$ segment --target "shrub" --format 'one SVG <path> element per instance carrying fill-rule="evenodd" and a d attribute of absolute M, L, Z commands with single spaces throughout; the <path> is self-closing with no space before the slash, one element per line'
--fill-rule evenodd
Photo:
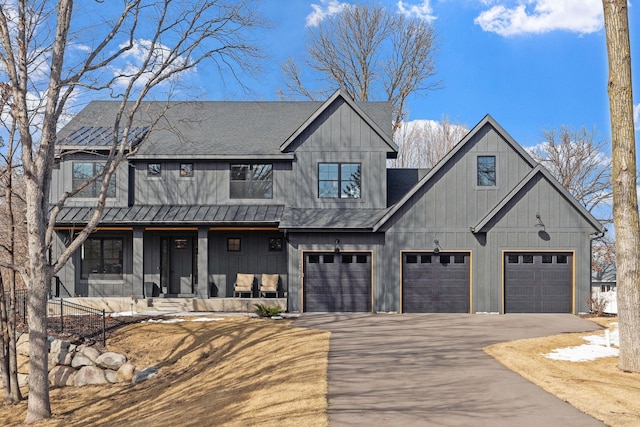
<path fill-rule="evenodd" d="M 254 311 L 258 316 L 263 317 L 268 317 L 277 316 L 282 313 L 282 309 L 277 306 L 271 306 L 264 304 L 255 304 L 255 308 Z"/>

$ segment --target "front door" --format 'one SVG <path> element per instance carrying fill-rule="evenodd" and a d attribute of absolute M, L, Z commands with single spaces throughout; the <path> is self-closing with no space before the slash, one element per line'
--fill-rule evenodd
<path fill-rule="evenodd" d="M 194 274 L 193 267 L 193 260 L 194 256 L 193 249 L 193 237 L 180 236 L 182 237 L 170 237 L 163 239 L 166 250 L 163 250 L 163 257 L 162 264 L 168 267 L 168 271 L 163 269 L 168 280 L 167 286 L 168 294 L 176 295 L 181 294 L 193 294 L 193 278 Z"/>

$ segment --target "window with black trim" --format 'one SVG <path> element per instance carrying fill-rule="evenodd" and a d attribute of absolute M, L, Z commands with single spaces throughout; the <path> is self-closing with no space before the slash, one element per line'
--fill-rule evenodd
<path fill-rule="evenodd" d="M 334 263 L 334 255 L 324 255 L 323 258 L 323 263 Z"/>
<path fill-rule="evenodd" d="M 341 260 L 343 264 L 348 264 L 353 263 L 353 255 L 342 255 Z"/>
<path fill-rule="evenodd" d="M 356 263 L 362 264 L 366 264 L 367 262 L 367 256 L 365 255 L 356 255 Z"/>
<path fill-rule="evenodd" d="M 557 255 L 556 258 L 556 262 L 559 264 L 563 264 L 567 263 L 568 259 L 566 255 Z"/>
<path fill-rule="evenodd" d="M 421 263 L 430 263 L 432 262 L 431 257 L 431 255 L 421 255 Z"/>
<path fill-rule="evenodd" d="M 361 196 L 361 163 L 318 163 L 318 198 L 336 198 L 359 199 Z"/>
<path fill-rule="evenodd" d="M 271 164 L 231 164 L 230 189 L 230 198 L 235 199 L 271 199 L 273 196 L 273 169 Z"/>
<path fill-rule="evenodd" d="M 458 264 L 459 263 L 465 264 L 465 256 L 463 255 L 454 255 L 454 263 Z"/>
<path fill-rule="evenodd" d="M 161 176 L 162 166 L 161 168 L 161 163 L 148 163 L 147 166 L 147 176 L 150 177 L 159 177 Z"/>
<path fill-rule="evenodd" d="M 72 162 L 72 186 L 74 190 L 80 187 L 88 180 L 103 173 L 105 165 L 104 163 L 96 162 Z M 94 198 L 98 197 L 102 183 L 102 179 L 98 178 L 75 195 L 77 197 Z M 107 188 L 107 197 L 116 197 L 116 173 L 112 174 L 112 175 Z"/>
<path fill-rule="evenodd" d="M 123 277 L 122 265 L 123 265 L 123 238 L 97 238 L 93 237 L 86 239 L 82 246 L 81 253 L 81 275 L 82 279 L 112 280 L 121 280 Z"/>
<path fill-rule="evenodd" d="M 511 264 L 515 264 L 519 263 L 519 256 L 517 255 L 508 255 L 507 258 L 508 261 L 507 262 Z"/>
<path fill-rule="evenodd" d="M 542 255 L 541 260 L 541 262 L 546 264 L 547 263 L 553 263 L 553 256 L 551 255 Z"/>
<path fill-rule="evenodd" d="M 275 238 L 269 238 L 269 251 L 272 252 L 282 252 L 283 250 L 283 239 L 279 237 Z"/>
<path fill-rule="evenodd" d="M 320 262 L 320 256 L 318 255 L 309 255 L 309 257 L 308 259 L 310 264 L 316 264 Z"/>
<path fill-rule="evenodd" d="M 486 187 L 487 186 L 496 186 L 496 156 L 477 156 L 477 185 Z"/>
<path fill-rule="evenodd" d="M 534 259 L 533 255 L 523 255 L 522 258 L 522 262 L 525 263 L 530 264 L 534 263 Z"/>
<path fill-rule="evenodd" d="M 180 177 L 193 177 L 193 172 L 194 170 L 193 163 L 181 163 L 180 166 Z"/>
<path fill-rule="evenodd" d="M 241 250 L 241 239 L 239 238 L 228 238 L 227 241 L 227 251 L 230 252 L 240 252 Z"/>
<path fill-rule="evenodd" d="M 418 257 L 415 255 L 407 255 L 406 258 L 406 263 L 409 264 L 416 264 L 418 260 Z"/>

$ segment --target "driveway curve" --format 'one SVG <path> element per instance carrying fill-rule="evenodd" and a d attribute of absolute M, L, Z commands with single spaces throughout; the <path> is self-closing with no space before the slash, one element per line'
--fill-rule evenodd
<path fill-rule="evenodd" d="M 294 322 L 298 326 L 331 331 L 328 372 L 329 423 L 331 427 L 352 426 L 555 426 L 571 427 L 605 426 L 601 422 L 583 413 L 504 367 L 482 351 L 482 347 L 499 342 L 557 334 L 598 330 L 598 325 L 573 315 L 557 314 L 460 315 L 456 314 L 303 314 Z"/>

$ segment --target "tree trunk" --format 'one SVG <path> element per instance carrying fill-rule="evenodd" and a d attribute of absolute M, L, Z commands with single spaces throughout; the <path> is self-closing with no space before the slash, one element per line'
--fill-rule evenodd
<path fill-rule="evenodd" d="M 4 288 L 3 279 L 0 271 L 0 377 L 2 382 L 3 396 L 3 400 L 6 404 L 10 402 L 10 390 L 9 367 L 9 339 L 7 314 L 6 295 Z"/>
<path fill-rule="evenodd" d="M 29 389 L 26 423 L 36 422 L 51 416 L 48 375 L 47 322 L 47 301 L 50 282 L 50 269 L 46 256 L 44 221 L 43 196 L 38 190 L 38 184 L 27 178 L 27 212 L 29 271 L 27 279 L 28 291 L 28 302 L 27 306 L 29 330 L 29 358 L 30 362 Z"/>
<path fill-rule="evenodd" d="M 640 283 L 640 227 L 639 223 L 636 178 L 636 161 L 631 74 L 631 54 L 628 21 L 627 0 L 603 0 L 605 28 L 609 67 L 608 91 L 609 95 L 613 160 L 613 208 L 616 239 L 617 296 L 620 342 L 619 368 L 624 371 L 640 372 Z"/>

